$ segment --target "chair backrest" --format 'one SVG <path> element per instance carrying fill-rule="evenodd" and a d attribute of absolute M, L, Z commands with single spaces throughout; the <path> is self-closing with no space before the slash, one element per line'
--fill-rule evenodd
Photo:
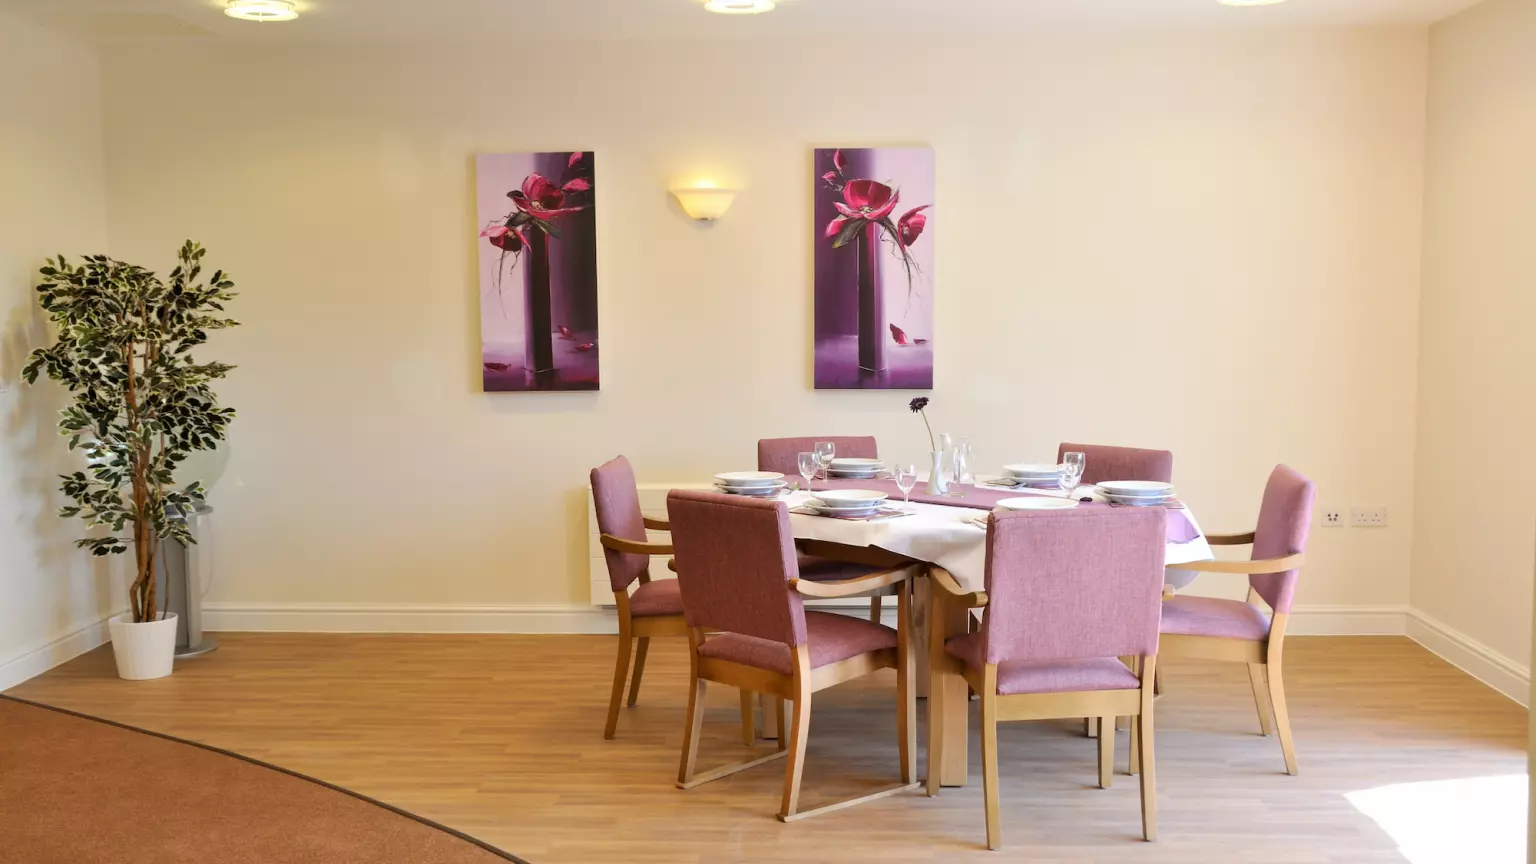
<path fill-rule="evenodd" d="M 599 532 L 627 540 L 642 542 L 647 540 L 635 477 L 631 464 L 625 457 L 619 456 L 591 471 L 590 480 Z M 604 554 L 613 591 L 624 591 L 640 576 L 648 573 L 649 556 L 622 552 L 604 547 Z"/>
<path fill-rule="evenodd" d="M 798 474 L 797 458 L 799 453 L 813 451 L 817 442 L 830 441 L 835 444 L 837 457 L 878 458 L 877 444 L 875 437 L 817 436 L 791 438 L 761 439 L 758 443 L 758 470 L 779 472 L 791 477 Z"/>
<path fill-rule="evenodd" d="M 1060 511 L 1031 511 L 993 514 L 987 540 L 986 575 L 987 604 L 982 625 L 986 662 L 1067 660 L 1152 655 L 1157 651 L 1163 585 L 1167 512 L 1162 508 L 1093 508 Z"/>
<path fill-rule="evenodd" d="M 1280 558 L 1304 552 L 1308 538 L 1316 489 L 1315 484 L 1299 473 L 1283 464 L 1273 470 L 1266 485 L 1252 548 L 1252 559 Z M 1290 613 L 1300 570 L 1293 569 L 1284 572 L 1250 576 L 1250 585 L 1276 613 Z"/>
<path fill-rule="evenodd" d="M 1091 484 L 1102 481 L 1133 480 L 1172 482 L 1173 456 L 1172 451 L 1069 443 L 1062 443 L 1058 450 L 1058 463 L 1068 451 L 1085 453 L 1086 462 L 1082 482 Z"/>
<path fill-rule="evenodd" d="M 688 625 L 761 638 L 793 646 L 805 644 L 806 626 L 801 596 L 789 590 L 787 581 L 798 577 L 797 558 L 786 504 L 701 491 L 673 490 L 668 494 L 668 508 L 680 593 Z"/>

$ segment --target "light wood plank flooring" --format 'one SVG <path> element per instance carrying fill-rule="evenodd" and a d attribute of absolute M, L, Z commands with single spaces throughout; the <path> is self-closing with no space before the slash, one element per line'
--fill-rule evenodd
<path fill-rule="evenodd" d="M 1287 643 L 1286 676 L 1302 773 L 1287 777 L 1275 738 L 1261 738 L 1244 666 L 1169 661 L 1157 710 L 1160 841 L 1140 841 L 1136 782 L 1124 773 L 1127 733 L 1120 732 L 1115 786 L 1097 790 L 1095 747 L 1076 722 L 1006 724 L 999 730 L 1004 851 L 985 852 L 977 731 L 972 717 L 971 785 L 929 800 L 914 792 L 788 826 L 774 820 L 783 769 L 778 762 L 685 793 L 673 787 L 686 703 L 686 654 L 681 640 L 654 639 L 638 707 L 624 710 L 616 741 L 602 739 L 615 638 L 580 636 L 407 636 L 222 634 L 223 648 L 204 658 L 179 663 L 174 677 L 152 682 L 119 682 L 107 646 L 10 690 L 9 694 L 231 749 L 358 791 L 483 838 L 537 864 L 611 862 L 1065 861 L 1301 864 L 1405 861 L 1390 837 L 1344 799 L 1346 793 L 1390 784 L 1523 773 L 1526 710 L 1401 638 L 1295 638 Z M 816 695 L 803 797 L 807 808 L 888 785 L 897 777 L 894 677 L 884 673 Z M 712 687 L 700 769 L 742 758 L 736 692 Z"/>

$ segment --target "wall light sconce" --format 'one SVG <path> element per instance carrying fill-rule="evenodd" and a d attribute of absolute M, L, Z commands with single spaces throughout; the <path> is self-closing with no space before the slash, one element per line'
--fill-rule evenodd
<path fill-rule="evenodd" d="M 685 213 L 692 218 L 699 221 L 713 221 L 722 218 L 732 205 L 737 194 L 736 190 L 726 189 L 707 184 L 702 184 L 692 187 L 671 189 Z"/>

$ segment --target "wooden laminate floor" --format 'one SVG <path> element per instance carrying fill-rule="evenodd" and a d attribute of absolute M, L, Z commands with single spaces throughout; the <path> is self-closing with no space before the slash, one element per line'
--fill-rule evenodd
<path fill-rule="evenodd" d="M 674 787 L 686 697 L 686 650 L 679 640 L 654 639 L 639 706 L 625 711 L 614 741 L 601 739 L 614 651 L 614 637 L 535 636 L 223 634 L 217 653 L 179 664 L 174 677 L 150 682 L 118 681 L 106 646 L 7 692 L 14 695 L 230 749 L 352 789 L 469 833 L 538 864 L 612 862 L 1066 861 L 1297 864 L 1407 861 L 1392 838 L 1346 799 L 1347 793 L 1395 784 L 1524 773 L 1526 711 L 1402 638 L 1293 638 L 1287 642 L 1286 675 L 1302 773 L 1286 777 L 1277 741 L 1259 736 L 1245 667 L 1210 663 L 1166 664 L 1166 696 L 1157 703 L 1160 841 L 1140 842 L 1136 779 L 1119 773 L 1111 790 L 1097 790 L 1094 743 L 1081 736 L 1081 723 L 1016 723 L 999 730 L 1004 851 L 986 852 L 973 702 L 971 785 L 930 800 L 914 792 L 786 826 L 776 821 L 782 761 L 685 792 Z M 816 696 L 802 805 L 808 807 L 884 787 L 897 777 L 894 677 L 888 672 Z M 713 688 L 700 770 L 742 758 L 735 691 Z M 1127 747 L 1122 731 L 1117 760 L 1123 773 Z"/>

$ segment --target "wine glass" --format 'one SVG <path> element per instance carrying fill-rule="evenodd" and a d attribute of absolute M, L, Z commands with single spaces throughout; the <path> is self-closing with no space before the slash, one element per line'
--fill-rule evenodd
<path fill-rule="evenodd" d="M 1069 452 L 1063 455 L 1064 460 L 1061 469 L 1060 484 L 1068 498 L 1072 496 L 1080 481 L 1086 464 L 1085 454 L 1078 452 Z"/>
<path fill-rule="evenodd" d="M 820 463 L 821 473 L 818 475 L 826 479 L 830 477 L 829 472 L 830 465 L 835 455 L 835 442 L 825 441 L 815 442 L 815 452 Z"/>
<path fill-rule="evenodd" d="M 811 482 L 816 473 L 819 462 L 818 455 L 814 452 L 800 452 L 797 456 L 797 467 L 800 474 L 806 481 L 806 491 L 811 491 L 812 486 Z"/>
<path fill-rule="evenodd" d="M 910 510 L 909 496 L 910 492 L 915 486 L 917 482 L 917 469 L 915 464 L 908 463 L 895 466 L 894 478 L 897 486 L 903 494 L 903 510 Z"/>

